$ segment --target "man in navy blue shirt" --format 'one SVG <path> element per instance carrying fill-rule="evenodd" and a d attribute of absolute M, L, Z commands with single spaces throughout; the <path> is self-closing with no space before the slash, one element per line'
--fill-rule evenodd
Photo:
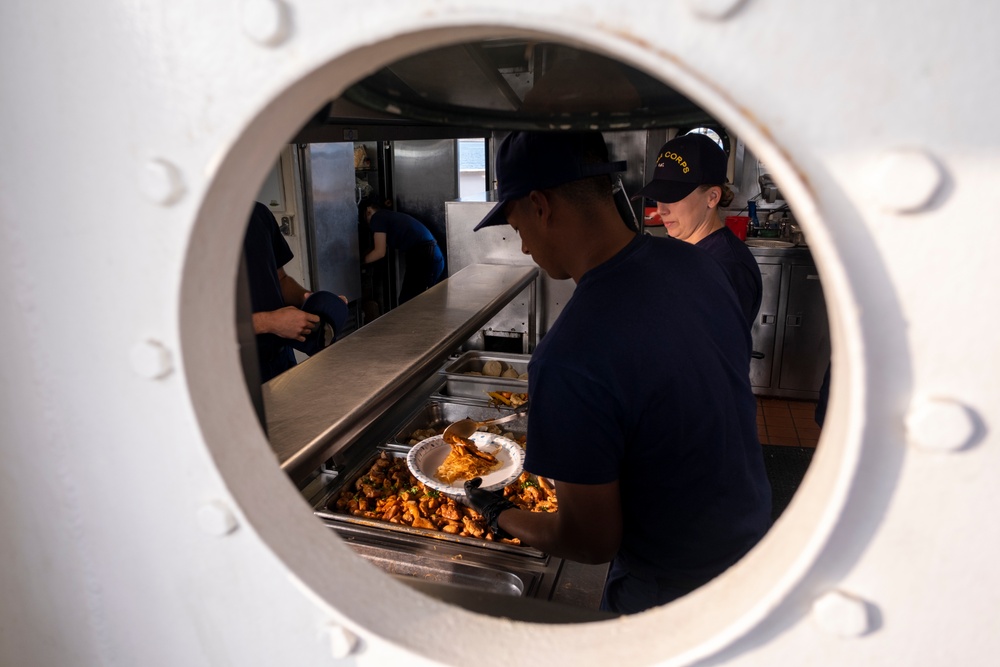
<path fill-rule="evenodd" d="M 369 264 L 385 257 L 389 248 L 405 253 L 405 271 L 398 299 L 400 305 L 440 282 L 445 266 L 444 258 L 433 234 L 415 218 L 407 214 L 383 208 L 377 199 L 372 198 L 362 202 L 360 206 L 373 234 L 373 248 L 363 258 L 363 264 Z"/>
<path fill-rule="evenodd" d="M 514 132 L 498 146 L 497 161 L 500 202 L 476 228 L 507 224 L 520 236 L 523 251 L 554 279 L 574 279 L 576 291 L 534 352 L 529 367 L 529 394 L 531 398 L 525 469 L 554 480 L 560 508 L 552 514 L 520 511 L 496 494 L 482 491 L 475 479 L 465 485 L 469 502 L 501 536 L 505 532 L 553 555 L 589 563 L 612 562 L 601 608 L 618 613 L 635 613 L 684 595 L 729 568 L 759 540 L 770 524 L 770 492 L 756 430 L 756 403 L 749 384 L 750 337 L 738 300 L 721 266 L 706 253 L 678 240 L 636 235 L 622 224 L 612 197 L 610 174 L 625 167 L 610 161 L 600 133 Z"/>
<path fill-rule="evenodd" d="M 347 317 L 346 298 L 324 291 L 308 292 L 282 268 L 293 258 L 293 254 L 283 236 L 271 211 L 263 203 L 255 202 L 244 238 L 244 250 L 251 301 L 252 317 L 262 383 L 266 382 L 297 364 L 293 348 L 310 355 L 322 349 L 341 329 Z M 328 325 L 330 329 L 328 337 L 323 330 Z"/>

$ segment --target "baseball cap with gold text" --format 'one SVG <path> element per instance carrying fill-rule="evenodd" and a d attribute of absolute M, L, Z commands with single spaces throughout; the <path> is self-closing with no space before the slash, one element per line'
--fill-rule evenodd
<path fill-rule="evenodd" d="M 725 153 L 714 140 L 703 134 L 691 133 L 673 139 L 662 146 L 658 155 L 652 181 L 638 191 L 635 195 L 665 203 L 674 203 L 683 199 L 701 185 L 723 185 L 726 181 L 728 159 Z"/>

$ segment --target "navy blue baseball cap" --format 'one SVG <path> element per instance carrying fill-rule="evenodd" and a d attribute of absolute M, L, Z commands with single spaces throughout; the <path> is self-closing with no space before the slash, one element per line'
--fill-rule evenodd
<path fill-rule="evenodd" d="M 693 133 L 675 138 L 663 145 L 658 155 L 652 181 L 635 194 L 658 202 L 674 203 L 683 199 L 701 185 L 723 185 L 727 179 L 727 167 L 728 159 L 725 152 L 714 140 L 703 134 Z"/>
<path fill-rule="evenodd" d="M 593 176 L 626 171 L 626 161 L 608 161 L 607 147 L 600 132 L 567 132 L 515 131 L 504 138 L 497 149 L 496 168 L 499 201 L 474 229 L 475 232 L 484 227 L 508 224 L 503 210 L 509 202 L 525 197 L 533 191 L 547 189 Z"/>
<path fill-rule="evenodd" d="M 348 318 L 348 307 L 340 297 L 328 291 L 315 291 L 303 303 L 302 310 L 320 317 L 319 325 L 307 336 L 304 342 L 294 340 L 290 342 L 291 346 L 310 356 L 314 355 L 332 343 L 340 336 Z"/>

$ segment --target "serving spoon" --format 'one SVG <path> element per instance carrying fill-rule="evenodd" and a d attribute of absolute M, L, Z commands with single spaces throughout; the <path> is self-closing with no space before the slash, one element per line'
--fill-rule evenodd
<path fill-rule="evenodd" d="M 489 420 L 479 421 L 469 418 L 462 419 L 447 426 L 442 435 L 444 442 L 449 443 L 462 442 L 467 440 L 482 426 L 506 423 L 514 420 L 522 415 L 528 408 L 528 403 L 523 403 L 517 410 L 506 416 Z"/>

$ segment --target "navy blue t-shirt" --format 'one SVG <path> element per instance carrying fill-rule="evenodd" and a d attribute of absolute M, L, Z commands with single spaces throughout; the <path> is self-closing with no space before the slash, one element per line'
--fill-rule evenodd
<path fill-rule="evenodd" d="M 723 267 L 738 298 L 746 321 L 751 330 L 761 305 L 762 299 L 762 280 L 759 267 L 753 255 L 744 243 L 727 227 L 722 227 L 694 245 L 710 253 Z"/>
<path fill-rule="evenodd" d="M 624 527 L 619 556 L 631 570 L 668 587 L 673 582 L 705 581 L 729 567 L 757 542 L 770 525 L 770 491 L 756 429 L 756 402 L 749 383 L 750 335 L 725 273 L 709 255 L 682 241 L 638 235 L 621 253 L 583 276 L 560 316 L 538 346 L 529 364 L 529 393 L 532 404 L 528 426 L 526 470 L 560 481 L 579 484 L 620 482 Z"/>
<path fill-rule="evenodd" d="M 375 212 L 372 217 L 370 223 L 373 232 L 381 232 L 386 234 L 387 247 L 405 252 L 413 246 L 421 244 L 435 242 L 434 236 L 423 224 L 411 216 L 400 212 L 382 209 Z"/>
<path fill-rule="evenodd" d="M 256 201 L 248 223 L 244 244 L 244 254 L 246 261 L 251 300 L 252 312 L 270 312 L 286 306 L 282 293 L 277 271 L 293 259 L 293 254 L 284 238 L 272 213 L 264 204 Z M 276 373 L 268 370 L 276 358 L 290 342 L 274 334 L 257 334 L 256 341 L 264 382 Z M 291 361 L 294 366 L 294 355 L 287 355 Z"/>

